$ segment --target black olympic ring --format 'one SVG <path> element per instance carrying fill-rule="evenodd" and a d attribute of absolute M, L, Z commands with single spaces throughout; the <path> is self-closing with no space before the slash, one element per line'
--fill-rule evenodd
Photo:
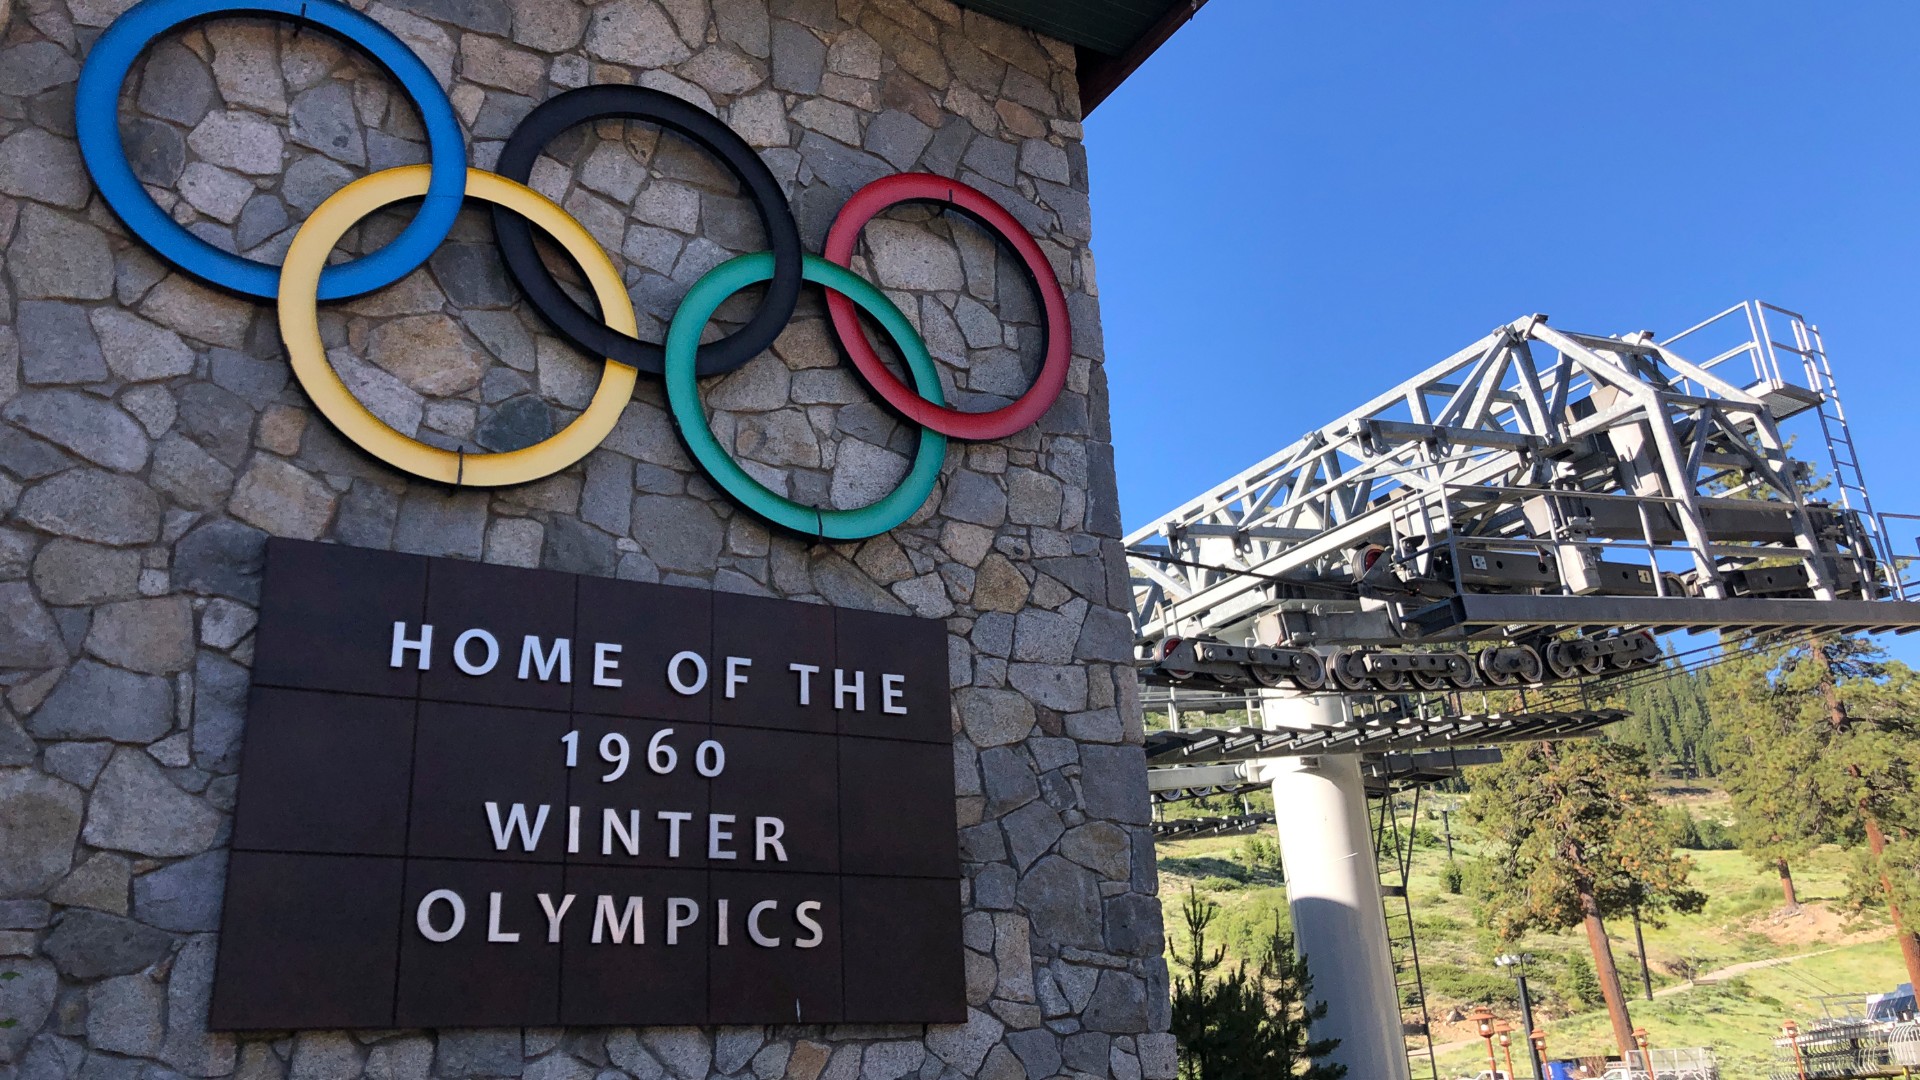
<path fill-rule="evenodd" d="M 684 136 L 716 156 L 739 181 L 757 211 L 774 257 L 774 273 L 754 317 L 731 334 L 699 347 L 696 371 L 702 377 L 728 373 L 769 348 L 790 320 L 799 296 L 803 273 L 801 240 L 793 214 L 773 173 L 743 138 L 722 122 L 688 102 L 658 90 L 630 85 L 590 85 L 565 92 L 532 109 L 506 141 L 494 170 L 500 175 L 526 185 L 542 149 L 567 129 L 592 120 L 614 118 L 647 120 Z M 665 369 L 664 346 L 617 332 L 566 295 L 536 252 L 531 226 L 524 217 L 497 205 L 491 216 L 507 269 L 538 313 L 562 335 L 589 355 L 607 358 L 659 376 Z"/>

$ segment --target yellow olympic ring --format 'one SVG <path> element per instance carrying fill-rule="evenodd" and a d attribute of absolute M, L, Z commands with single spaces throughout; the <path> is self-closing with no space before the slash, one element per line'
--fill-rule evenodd
<path fill-rule="evenodd" d="M 352 182 L 322 203 L 300 227 L 284 260 L 278 293 L 278 315 L 291 366 L 305 391 L 331 423 L 352 442 L 395 467 L 426 479 L 463 486 L 501 486 L 531 481 L 559 471 L 584 457 L 612 431 L 635 388 L 637 369 L 607 358 L 600 382 L 586 410 L 563 429 L 534 446 L 508 452 L 468 454 L 436 448 L 395 430 L 365 407 L 346 386 L 327 358 L 317 322 L 317 292 L 320 276 L 335 245 L 349 228 L 384 205 L 427 194 L 432 170 L 428 165 L 389 168 Z M 636 315 L 619 273 L 609 256 L 579 222 L 539 192 L 496 174 L 468 167 L 464 194 L 517 212 L 554 238 L 586 275 L 605 320 L 615 331 L 637 337 Z"/>

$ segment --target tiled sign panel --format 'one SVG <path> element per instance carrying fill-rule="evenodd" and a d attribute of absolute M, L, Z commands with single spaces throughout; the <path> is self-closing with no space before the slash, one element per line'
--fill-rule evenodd
<path fill-rule="evenodd" d="M 212 1013 L 216 1029 L 965 1021 L 945 627 L 932 621 L 749 597 L 275 539 L 269 545 Z"/>

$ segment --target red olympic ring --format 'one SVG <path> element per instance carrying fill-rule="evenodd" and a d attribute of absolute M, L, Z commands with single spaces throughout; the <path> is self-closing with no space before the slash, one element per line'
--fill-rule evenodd
<path fill-rule="evenodd" d="M 847 268 L 862 228 L 880 211 L 906 201 L 934 201 L 957 209 L 1004 238 L 1019 255 L 1040 296 L 1045 315 L 1045 353 L 1041 370 L 1030 390 L 1009 405 L 984 413 L 967 412 L 931 403 L 900 380 L 878 356 L 861 327 L 854 302 L 829 288 L 825 294 L 834 329 L 856 368 L 872 390 L 910 420 L 953 438 L 976 441 L 1002 438 L 1033 424 L 1052 406 L 1064 387 L 1070 361 L 1071 331 L 1065 297 L 1049 261 L 1026 230 L 1005 209 L 983 193 L 958 181 L 927 173 L 905 173 L 878 179 L 858 191 L 842 206 L 829 231 L 823 250 L 824 259 Z"/>

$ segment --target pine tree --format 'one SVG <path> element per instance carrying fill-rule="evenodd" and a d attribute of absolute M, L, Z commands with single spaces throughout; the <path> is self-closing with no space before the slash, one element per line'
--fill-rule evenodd
<path fill-rule="evenodd" d="M 1920 937 L 1911 918 L 1920 908 L 1920 886 L 1913 885 L 1920 857 L 1920 765 L 1914 717 L 1920 708 L 1920 678 L 1865 639 L 1835 635 L 1783 646 L 1754 649 L 1715 672 L 1713 702 L 1716 721 L 1740 744 L 1739 765 L 1726 776 L 1739 813 L 1743 847 L 1758 859 L 1775 861 L 1789 902 L 1793 902 L 1788 859 L 1823 841 L 1864 847 L 1854 889 L 1856 900 L 1877 893 L 1889 906 L 1910 978 L 1920 984 Z"/>
<path fill-rule="evenodd" d="M 1265 1006 L 1260 991 L 1247 976 L 1243 966 L 1216 979 L 1212 974 L 1225 963 L 1225 947 L 1209 950 L 1205 932 L 1218 914 L 1218 904 L 1202 898 L 1191 888 L 1182 908 L 1188 935 L 1187 954 L 1175 956 L 1175 964 L 1187 973 L 1174 979 L 1171 1029 L 1180 1047 L 1180 1080 L 1263 1080 Z"/>
<path fill-rule="evenodd" d="M 1488 923 L 1502 938 L 1512 940 L 1531 930 L 1553 931 L 1585 927 L 1602 995 L 1607 1004 L 1617 1044 L 1623 1053 L 1635 1046 L 1619 974 L 1605 928 L 1605 919 L 1633 911 L 1699 910 L 1706 897 L 1686 884 L 1692 862 L 1674 852 L 1673 838 L 1653 803 L 1644 755 L 1630 746 L 1599 741 L 1531 744 L 1509 749 L 1504 763 L 1475 771 L 1467 812 L 1500 848 L 1501 868 L 1490 876 L 1485 912 Z"/>
<path fill-rule="evenodd" d="M 1245 963 L 1215 978 L 1225 962 L 1225 947 L 1209 949 L 1205 934 L 1220 910 L 1213 901 L 1200 898 L 1192 887 L 1182 909 L 1189 943 L 1185 954 L 1175 954 L 1174 964 L 1186 972 L 1174 979 L 1171 1030 L 1180 1046 L 1180 1080 L 1274 1080 L 1278 1078 L 1338 1080 L 1346 1074 L 1345 1066 L 1319 1061 L 1339 1044 L 1335 1039 L 1312 1039 L 1311 1024 L 1327 1015 L 1326 1003 L 1311 1003 L 1312 982 L 1304 957 L 1295 957 L 1293 940 L 1276 915 L 1256 977 L 1248 974 Z"/>
<path fill-rule="evenodd" d="M 1752 647 L 1709 672 L 1709 696 L 1713 718 L 1723 743 L 1731 749 L 1722 777 L 1736 810 L 1735 834 L 1741 848 L 1753 861 L 1778 873 L 1785 905 L 1793 908 L 1798 902 L 1791 871 L 1792 863 L 1820 843 L 1840 839 L 1841 824 L 1815 794 L 1818 762 L 1829 741 L 1823 720 L 1809 718 L 1799 706 L 1775 686 L 1772 678 L 1790 651 L 1783 647 Z"/>
<path fill-rule="evenodd" d="M 1270 1066 L 1269 1076 L 1302 1078 L 1306 1080 L 1339 1080 L 1347 1074 L 1346 1066 L 1324 1060 L 1339 1044 L 1338 1038 L 1313 1039 L 1310 1026 L 1327 1015 L 1327 1003 L 1312 1001 L 1313 982 L 1305 954 L 1296 954 L 1293 933 L 1283 929 L 1277 916 L 1265 948 L 1260 974 L 1271 1006 L 1267 1021 L 1267 1060 Z"/>
<path fill-rule="evenodd" d="M 1920 706 L 1920 679 L 1902 664 L 1884 662 L 1884 652 L 1863 638 L 1820 638 L 1807 651 L 1807 661 L 1782 679 L 1788 687 L 1807 687 L 1816 692 L 1834 742 L 1833 751 L 1822 759 L 1817 788 L 1825 802 L 1850 811 L 1866 843 L 1865 871 L 1877 878 L 1892 917 L 1910 982 L 1920 986 L 1920 931 L 1914 920 L 1920 901 L 1913 877 L 1915 834 L 1920 832 L 1920 755 L 1916 755 L 1915 707 Z"/>

